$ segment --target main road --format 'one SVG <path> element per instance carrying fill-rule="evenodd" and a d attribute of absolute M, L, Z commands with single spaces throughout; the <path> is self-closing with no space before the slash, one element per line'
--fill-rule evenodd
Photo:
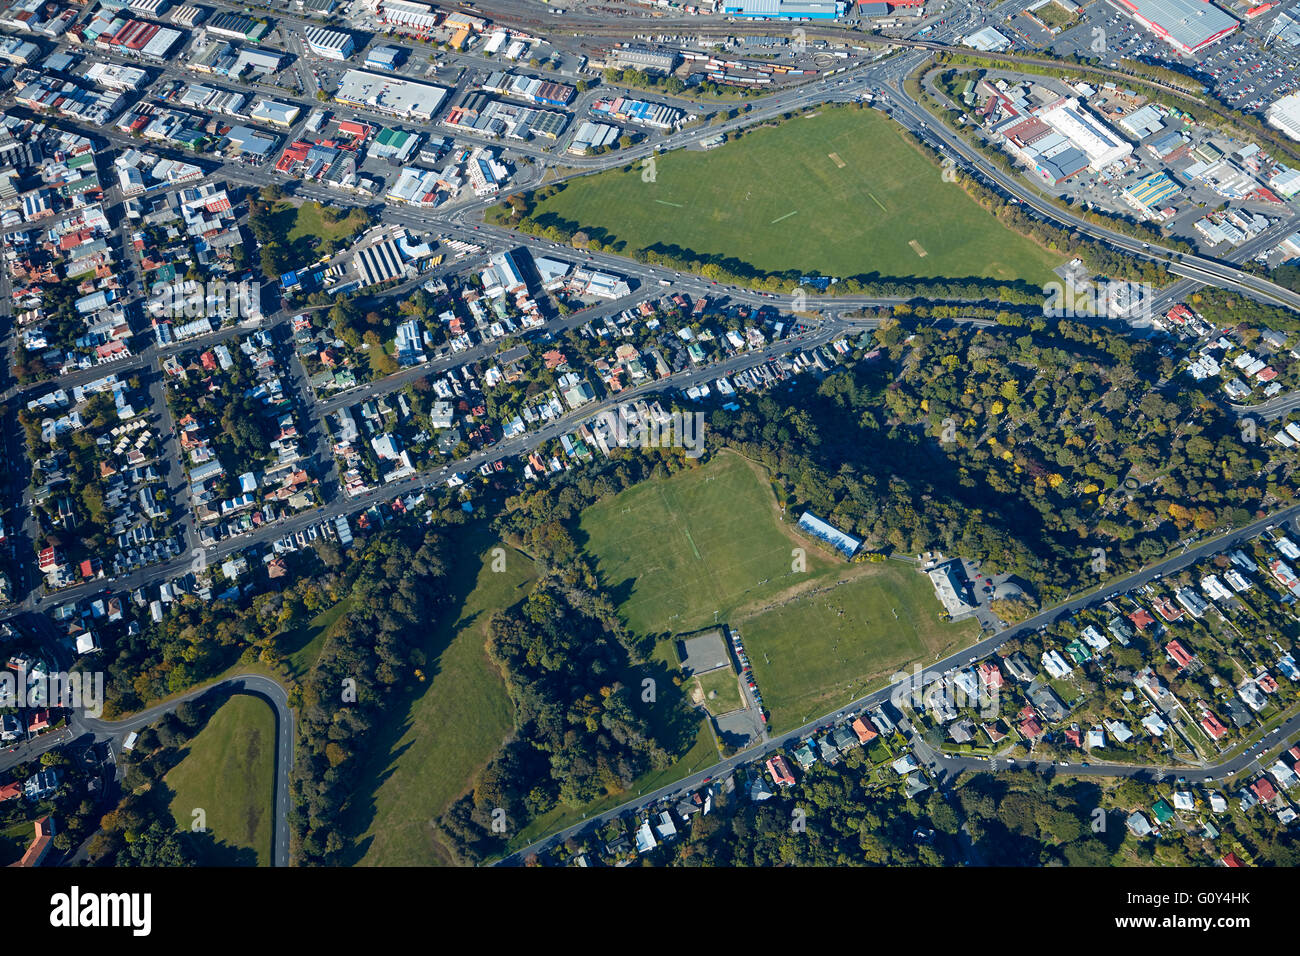
<path fill-rule="evenodd" d="M 1041 216 L 1133 256 L 1159 264 L 1173 274 L 1238 292 L 1300 312 L 1300 294 L 1218 260 L 1189 253 L 1183 254 L 1169 248 L 1132 238 L 1086 221 L 1047 201 L 1026 184 L 1006 174 L 930 114 L 903 89 L 900 80 L 894 79 L 886 84 L 891 102 L 896 106 L 896 114 L 901 113 L 939 142 L 962 157 L 983 176 Z"/>

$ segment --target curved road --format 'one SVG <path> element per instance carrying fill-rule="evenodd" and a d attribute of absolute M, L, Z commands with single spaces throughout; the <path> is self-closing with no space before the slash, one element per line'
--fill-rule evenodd
<path fill-rule="evenodd" d="M 289 836 L 288 825 L 289 795 L 289 771 L 293 768 L 294 720 L 285 689 L 277 682 L 261 675 L 243 674 L 189 691 L 176 698 L 116 721 L 74 715 L 71 722 L 74 738 L 84 733 L 92 734 L 99 740 L 113 740 L 119 750 L 121 742 L 128 734 L 148 726 L 186 701 L 194 700 L 211 692 L 221 690 L 252 695 L 267 700 L 276 716 L 276 735 L 272 839 L 272 866 L 289 867 Z"/>

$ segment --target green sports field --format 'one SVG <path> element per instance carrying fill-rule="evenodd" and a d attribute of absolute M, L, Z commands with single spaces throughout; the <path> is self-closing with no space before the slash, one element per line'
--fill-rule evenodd
<path fill-rule="evenodd" d="M 549 215 L 589 229 L 600 227 L 625 244 L 624 253 L 659 244 L 693 250 L 697 255 L 732 257 L 770 273 L 792 270 L 843 277 L 871 273 L 899 277 L 976 277 L 1044 283 L 1054 278 L 1050 270 L 1064 260 L 1003 226 L 940 175 L 942 171 L 905 140 L 895 122 L 870 109 L 834 107 L 745 135 L 742 139 L 710 151 L 679 151 L 655 157 L 654 181 L 647 182 L 641 165 L 627 171 L 621 168 L 571 181 L 560 193 L 539 203 L 532 217 L 545 224 Z"/>
<path fill-rule="evenodd" d="M 931 661 L 936 653 L 974 643 L 980 629 L 974 622 L 946 623 L 938 619 L 939 606 L 930 581 L 910 566 L 897 562 L 856 566 L 863 572 L 845 583 L 804 595 L 784 606 L 768 609 L 737 623 L 758 684 L 771 711 L 771 724 L 776 732 L 791 729 L 870 691 L 898 670 Z"/>
<path fill-rule="evenodd" d="M 263 699 L 237 694 L 215 712 L 201 732 L 190 742 L 187 756 L 163 778 L 174 794 L 169 807 L 178 827 L 191 835 L 203 865 L 271 865 L 272 813 L 274 795 L 275 717 L 271 707 Z M 208 833 L 192 833 L 195 809 L 203 809 Z"/>
<path fill-rule="evenodd" d="M 641 484 L 586 510 L 581 519 L 585 549 L 595 558 L 602 581 L 620 603 L 620 609 L 632 630 L 660 638 L 654 657 L 674 663 L 671 636 L 713 624 L 715 619 L 739 630 L 775 731 L 788 730 L 878 685 L 899 668 L 933 659 L 936 652 L 973 643 L 979 629 L 973 622 L 945 623 L 939 620 L 940 607 L 927 578 L 902 562 L 850 564 L 821 552 L 817 544 L 782 525 L 769 485 L 740 456 L 724 453 L 701 468 Z M 806 549 L 806 571 L 791 571 L 793 547 Z"/>
<path fill-rule="evenodd" d="M 701 468 L 665 479 L 644 482 L 586 510 L 579 521 L 587 550 L 595 556 L 603 583 L 614 594 L 630 628 L 639 634 L 661 635 L 691 631 L 724 620 L 746 604 L 764 600 L 803 583 L 809 576 L 845 567 L 809 544 L 789 538 L 773 515 L 773 495 L 740 456 L 724 454 Z M 807 571 L 794 572 L 792 549 L 803 545 L 807 556 Z"/>

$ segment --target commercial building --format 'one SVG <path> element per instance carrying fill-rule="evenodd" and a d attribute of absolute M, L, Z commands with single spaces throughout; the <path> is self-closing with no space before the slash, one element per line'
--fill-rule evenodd
<path fill-rule="evenodd" d="M 1164 130 L 1163 118 L 1159 110 L 1153 105 L 1149 104 L 1119 119 L 1116 124 L 1133 139 L 1140 140 Z"/>
<path fill-rule="evenodd" d="M 319 56 L 330 59 L 339 60 L 345 60 L 353 54 L 355 48 L 352 36 L 344 32 L 313 27 L 308 27 L 302 32 L 309 50 Z"/>
<path fill-rule="evenodd" d="M 1126 202 L 1138 209 L 1148 211 L 1159 208 L 1181 190 L 1165 172 L 1158 172 L 1143 178 L 1123 191 L 1122 195 Z"/>
<path fill-rule="evenodd" d="M 1272 103 L 1266 112 L 1266 118 L 1269 124 L 1280 130 L 1291 139 L 1300 140 L 1300 93 L 1292 93 Z"/>
<path fill-rule="evenodd" d="M 343 104 L 407 118 L 430 120 L 448 95 L 445 89 L 427 84 L 350 69 L 344 75 L 335 96 L 336 100 Z"/>
<path fill-rule="evenodd" d="M 377 15 L 381 22 L 397 29 L 402 32 L 426 37 L 432 32 L 438 21 L 438 14 L 434 5 L 407 0 L 382 0 Z"/>
<path fill-rule="evenodd" d="M 384 127 L 377 133 L 369 151 L 372 157 L 398 164 L 407 162 L 418 148 L 420 138 L 418 134 L 407 131 Z"/>
<path fill-rule="evenodd" d="M 300 114 L 301 110 L 298 106 L 265 99 L 256 104 L 250 113 L 249 118 L 256 121 L 268 123 L 286 128 L 291 127 Z"/>
<path fill-rule="evenodd" d="M 1239 21 L 1206 0 L 1111 0 L 1112 4 L 1162 39 L 1182 55 L 1191 55 L 1235 31 L 1240 26 Z"/>
<path fill-rule="evenodd" d="M 15 37 L 0 37 L 0 60 L 13 65 L 27 66 L 34 62 L 39 56 L 40 50 L 34 43 Z"/>
<path fill-rule="evenodd" d="M 279 54 L 268 50 L 242 49 L 223 39 L 208 37 L 200 29 L 199 36 L 191 48 L 187 65 L 191 70 L 223 76 L 240 77 L 247 73 L 254 75 L 271 75 L 278 71 L 284 58 Z"/>
<path fill-rule="evenodd" d="M 629 67 L 666 73 L 671 73 L 676 65 L 678 57 L 676 53 L 671 51 L 656 51 L 644 47 L 620 46 L 611 50 L 605 61 L 607 67 Z"/>
<path fill-rule="evenodd" d="M 180 31 L 148 22 L 131 19 L 124 21 L 114 21 L 113 27 L 99 34 L 94 43 L 98 47 L 119 55 L 138 56 L 161 62 L 168 58 L 172 49 L 183 39 Z"/>
<path fill-rule="evenodd" d="M 278 141 L 276 137 L 242 125 L 236 125 L 227 130 L 226 139 L 229 145 L 239 152 L 244 154 L 259 162 L 267 159 L 273 153 Z"/>
<path fill-rule="evenodd" d="M 843 15 L 845 3 L 834 0 L 726 0 L 723 13 L 735 16 L 760 19 L 806 19 L 831 20 Z"/>
<path fill-rule="evenodd" d="M 985 52 L 1000 52 L 1010 47 L 1011 41 L 999 31 L 992 27 L 986 27 L 962 39 L 962 43 L 975 49 Z"/>
<path fill-rule="evenodd" d="M 620 128 L 607 124 L 584 121 L 577 130 L 568 148 L 568 152 L 580 155 L 584 154 L 589 150 L 597 149 L 617 142 L 621 133 Z"/>
<path fill-rule="evenodd" d="M 566 84 L 497 71 L 490 73 L 480 86 L 484 90 L 542 105 L 562 107 L 571 102 L 576 93 L 575 87 Z"/>
<path fill-rule="evenodd" d="M 466 161 L 466 172 L 470 186 L 477 197 L 484 197 L 496 194 L 509 177 L 509 172 L 506 166 L 500 162 L 495 151 L 484 147 L 478 147 Z"/>
<path fill-rule="evenodd" d="M 193 28 L 203 20 L 206 14 L 204 8 L 192 5 L 182 5 L 173 9 L 168 17 L 169 21 L 183 27 Z"/>
<path fill-rule="evenodd" d="M 385 197 L 390 201 L 425 207 L 435 207 L 446 201 L 452 188 L 438 172 L 414 167 L 403 167 L 397 179 L 387 192 Z"/>
<path fill-rule="evenodd" d="M 143 87 L 147 81 L 148 75 L 144 69 L 130 66 L 100 62 L 95 62 L 85 72 L 84 77 L 102 88 L 122 92 L 135 91 Z"/>
<path fill-rule="evenodd" d="M 676 128 L 685 118 L 683 111 L 670 106 L 622 97 L 602 97 L 593 102 L 590 108 L 593 113 L 621 121 L 662 130 L 671 130 Z"/>
<path fill-rule="evenodd" d="M 357 251 L 354 255 L 354 262 L 361 277 L 362 286 L 366 287 L 407 275 L 407 269 L 399 243 L 395 238 L 386 237 Z"/>
<path fill-rule="evenodd" d="M 212 34 L 226 38 L 257 43 L 269 32 L 269 24 L 240 14 L 230 13 L 218 13 L 206 22 L 205 29 Z"/>
<path fill-rule="evenodd" d="M 1300 191 L 1300 170 L 1285 168 L 1279 168 L 1268 180 L 1269 187 L 1279 195 L 1286 199 L 1294 198 Z"/>
<path fill-rule="evenodd" d="M 451 128 L 493 137 L 505 137 L 523 140 L 539 137 L 553 140 L 559 137 L 570 119 L 567 113 L 543 110 L 494 100 L 482 93 L 470 95 L 459 105 L 448 111 L 443 123 Z"/>
<path fill-rule="evenodd" d="M 371 49 L 366 55 L 365 65 L 369 68 L 396 70 L 404 58 L 405 52 L 402 48 L 390 46 L 379 46 Z"/>
<path fill-rule="evenodd" d="M 1134 147 L 1081 106 L 1076 98 L 1070 97 L 1058 102 L 1040 113 L 1038 118 L 1065 137 L 1088 157 L 1089 165 L 1095 170 L 1101 170 L 1130 155 Z"/>
<path fill-rule="evenodd" d="M 224 114 L 246 119 L 248 114 L 245 108 L 248 98 L 243 94 L 195 83 L 188 85 L 176 101 L 179 105 L 198 111 L 216 114 Z"/>

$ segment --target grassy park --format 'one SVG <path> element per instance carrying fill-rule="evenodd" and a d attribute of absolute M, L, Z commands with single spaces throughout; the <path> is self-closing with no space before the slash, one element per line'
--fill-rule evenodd
<path fill-rule="evenodd" d="M 942 649 L 973 642 L 979 627 L 972 623 L 944 623 L 929 580 L 901 562 L 848 564 L 792 530 L 793 516 L 784 521 L 765 477 L 739 456 L 725 453 L 698 469 L 643 483 L 586 510 L 581 521 L 585 549 L 596 558 L 598 571 L 632 630 L 660 638 L 655 657 L 675 663 L 670 636 L 721 622 L 739 630 L 775 729 L 787 729 L 865 690 L 912 662 L 929 660 Z M 806 550 L 806 570 L 793 571 L 792 548 Z"/>
<path fill-rule="evenodd" d="M 256 697 L 236 695 L 215 712 L 201 732 L 190 742 L 187 755 L 163 779 L 173 793 L 170 808 L 179 829 L 188 833 L 193 840 L 202 865 L 250 865 L 267 866 L 271 864 L 274 786 L 275 734 L 275 715 L 269 704 Z M 204 811 L 207 833 L 192 832 L 196 808 Z"/>
<path fill-rule="evenodd" d="M 654 181 L 646 181 L 640 164 L 574 180 L 537 206 L 532 218 L 544 224 L 552 217 L 607 234 L 606 241 L 623 240 L 626 253 L 660 244 L 688 249 L 700 256 L 729 256 L 771 273 L 792 270 L 837 276 L 877 273 L 897 277 L 974 277 L 1046 283 L 1062 259 L 1007 228 L 969 199 L 956 184 L 944 181 L 938 168 L 903 137 L 901 127 L 874 110 L 829 106 L 814 114 L 748 133 L 739 140 L 710 151 L 681 150 L 655 157 Z"/>
<path fill-rule="evenodd" d="M 337 215 L 337 211 L 314 201 L 302 202 L 281 199 L 273 202 L 265 216 L 271 230 L 290 252 L 295 261 L 306 262 L 312 259 L 322 244 L 331 249 L 360 232 L 368 225 L 369 220 L 364 210 L 357 208 L 345 215 Z"/>
<path fill-rule="evenodd" d="M 711 715 L 718 716 L 740 709 L 744 706 L 740 693 L 737 674 L 730 667 L 695 676 L 695 679 L 703 695 L 703 703 Z"/>
<path fill-rule="evenodd" d="M 906 564 L 892 562 L 854 566 L 857 573 L 838 584 L 804 594 L 787 604 L 761 611 L 737 623 L 776 731 L 790 729 L 863 694 L 911 662 L 926 662 L 942 651 L 973 643 L 980 629 L 975 622 L 940 622 L 938 602 L 928 579 Z"/>
<path fill-rule="evenodd" d="M 434 840 L 429 824 L 468 787 L 475 772 L 489 760 L 514 727 L 512 709 L 501 677 L 486 656 L 487 624 L 494 611 L 510 607 L 526 596 L 535 577 L 531 560 L 519 552 L 506 548 L 503 571 L 493 571 L 493 549 L 502 546 L 482 528 L 468 530 L 455 550 L 468 558 L 454 563 L 450 577 L 454 602 L 429 634 L 426 685 L 397 723 L 396 733 L 382 742 L 369 769 L 368 798 L 353 807 L 355 828 L 360 831 L 361 865 L 431 865 L 450 862 L 449 854 Z"/>
<path fill-rule="evenodd" d="M 748 604 L 770 600 L 808 577 L 843 570 L 843 562 L 789 536 L 776 517 L 772 493 L 741 457 L 726 453 L 702 467 L 665 479 L 644 482 L 585 510 L 579 524 L 586 550 L 594 556 L 604 584 L 616 598 L 630 628 L 641 634 L 665 635 L 695 630 L 729 618 Z M 807 572 L 793 571 L 792 549 L 798 545 L 807 548 Z"/>

